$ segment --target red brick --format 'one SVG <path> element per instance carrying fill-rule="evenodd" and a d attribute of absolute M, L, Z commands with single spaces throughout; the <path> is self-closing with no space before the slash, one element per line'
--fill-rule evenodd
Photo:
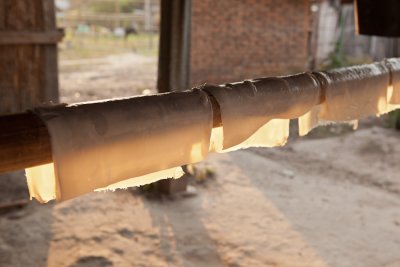
<path fill-rule="evenodd" d="M 205 82 L 217 84 L 259 77 L 285 74 L 307 70 L 308 49 L 307 38 L 309 26 L 309 0 L 193 0 L 192 19 L 191 56 L 191 85 L 197 85 Z"/>

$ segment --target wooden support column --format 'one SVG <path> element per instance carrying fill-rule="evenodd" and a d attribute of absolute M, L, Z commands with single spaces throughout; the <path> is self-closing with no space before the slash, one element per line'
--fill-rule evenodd
<path fill-rule="evenodd" d="M 58 80 L 57 43 L 63 38 L 63 31 L 56 29 L 56 15 L 55 0 L 0 0 L 0 115 L 9 114 L 8 116 L 0 116 L 0 179 L 2 178 L 1 173 L 13 171 L 40 164 L 51 162 L 51 148 L 49 135 L 45 126 L 40 119 L 29 113 L 17 114 L 10 114 L 21 112 L 49 101 L 58 102 Z"/>
<path fill-rule="evenodd" d="M 189 86 L 190 60 L 190 41 L 191 19 L 191 0 L 161 0 L 161 20 L 158 71 L 158 82 L 157 86 L 160 93 L 165 92 L 186 90 Z"/>
<path fill-rule="evenodd" d="M 58 81 L 58 49 L 57 44 L 46 44 L 44 50 L 43 60 L 44 82 L 43 80 L 44 88 L 43 87 L 45 101 L 53 101 L 58 102 L 59 98 Z M 55 16 L 56 12 L 55 1 L 53 0 L 43 0 L 43 27 L 45 31 L 51 31 L 56 29 L 56 20 Z"/>
<path fill-rule="evenodd" d="M 160 93 L 164 92 L 179 91 L 186 90 L 189 86 L 190 60 L 190 48 L 191 14 L 191 0 L 161 0 L 161 15 L 160 38 L 159 50 L 158 77 L 157 86 Z M 188 179 L 186 176 L 176 180 L 170 179 L 157 182 L 157 187 L 160 193 L 171 194 L 186 191 Z"/>
<path fill-rule="evenodd" d="M 5 114 L 21 112 L 45 102 L 51 101 L 58 102 L 58 77 L 57 54 L 57 44 L 61 39 L 63 35 L 62 31 L 57 30 L 55 16 L 55 0 L 2 0 L 0 3 L 0 114 Z"/>

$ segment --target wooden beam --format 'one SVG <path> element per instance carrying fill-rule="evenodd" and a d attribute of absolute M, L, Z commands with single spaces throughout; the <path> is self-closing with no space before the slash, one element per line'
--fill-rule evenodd
<path fill-rule="evenodd" d="M 55 103 L 59 103 L 59 95 L 58 72 L 58 47 L 56 43 L 50 44 L 45 44 L 43 55 L 42 63 L 44 79 L 43 80 L 43 88 L 44 92 L 43 99 L 47 102 L 51 101 Z M 43 0 L 43 30 L 46 32 L 53 32 L 56 28 L 56 9 L 54 0 Z M 64 36 L 64 31 L 62 31 L 62 35 L 60 39 Z"/>
<path fill-rule="evenodd" d="M 16 170 L 52 162 L 51 143 L 51 139 L 46 127 L 39 117 L 33 113 L 28 112 L 24 113 L 7 115 L 0 116 L 0 173 L 8 172 Z M 213 113 L 213 128 L 222 126 L 221 112 L 219 104 L 213 96 L 208 93 L 211 104 Z M 325 99 L 327 85 L 326 84 L 327 80 L 320 72 L 314 72 L 313 74 L 319 86 L 320 94 L 319 104 L 323 103 Z M 163 94 L 151 96 L 155 98 L 162 97 Z M 92 105 L 90 103 L 86 105 Z"/>
<path fill-rule="evenodd" d="M 9 45 L 13 44 L 17 45 L 24 44 L 56 44 L 61 41 L 64 35 L 64 30 L 53 30 L 51 31 L 42 32 L 22 31 L 0 31 L 0 45 Z"/>
<path fill-rule="evenodd" d="M 52 162 L 51 142 L 50 136 L 44 123 L 35 114 L 28 112 L 24 113 L 14 114 L 0 116 L 0 174 L 48 163 Z M 213 127 L 217 127 L 221 126 L 221 117 L 219 105 L 215 99 L 209 94 L 213 109 Z"/>
<path fill-rule="evenodd" d="M 3 173 L 52 162 L 50 137 L 46 127 L 42 121 L 35 115 L 31 113 L 23 113 L 19 114 L 0 116 L 0 173 Z"/>
<path fill-rule="evenodd" d="M 47 128 L 41 119 L 36 115 L 30 112 L 0 116 L 0 174 L 49 163 L 52 163 L 51 139 Z M 209 95 L 211 101 L 213 112 L 213 128 L 218 127 L 222 125 L 221 120 L 220 108 L 218 103 L 212 95 Z"/>

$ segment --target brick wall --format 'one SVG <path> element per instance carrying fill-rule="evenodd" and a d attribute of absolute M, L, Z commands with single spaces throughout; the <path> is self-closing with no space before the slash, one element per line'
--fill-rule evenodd
<path fill-rule="evenodd" d="M 192 85 L 200 84 L 205 82 L 217 84 L 251 78 L 292 73 L 305 70 L 307 66 L 308 50 L 309 12 L 309 5 L 308 0 L 193 0 L 191 50 L 191 75 L 190 79 Z"/>

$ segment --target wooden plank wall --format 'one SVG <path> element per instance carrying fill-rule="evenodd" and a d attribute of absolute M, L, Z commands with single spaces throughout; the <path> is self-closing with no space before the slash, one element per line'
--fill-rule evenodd
<path fill-rule="evenodd" d="M 0 46 L 0 114 L 20 112 L 47 101 L 58 102 L 58 89 L 57 48 L 56 44 L 6 44 Z M 43 32 L 56 29 L 55 21 L 54 0 L 2 0 L 0 3 L 0 40 L 2 32 Z"/>
<path fill-rule="evenodd" d="M 0 30 L 4 29 L 5 25 L 5 12 L 4 5 L 2 4 L 0 4 Z"/>
<path fill-rule="evenodd" d="M 44 58 L 43 64 L 45 73 L 46 73 L 44 81 L 44 92 L 47 101 L 51 101 L 58 102 L 59 95 L 58 86 L 58 52 L 57 45 L 51 44 L 46 44 L 44 47 Z M 44 26 L 44 30 L 50 32 L 56 30 L 55 9 L 56 9 L 55 5 L 54 0 L 43 0 Z"/>

